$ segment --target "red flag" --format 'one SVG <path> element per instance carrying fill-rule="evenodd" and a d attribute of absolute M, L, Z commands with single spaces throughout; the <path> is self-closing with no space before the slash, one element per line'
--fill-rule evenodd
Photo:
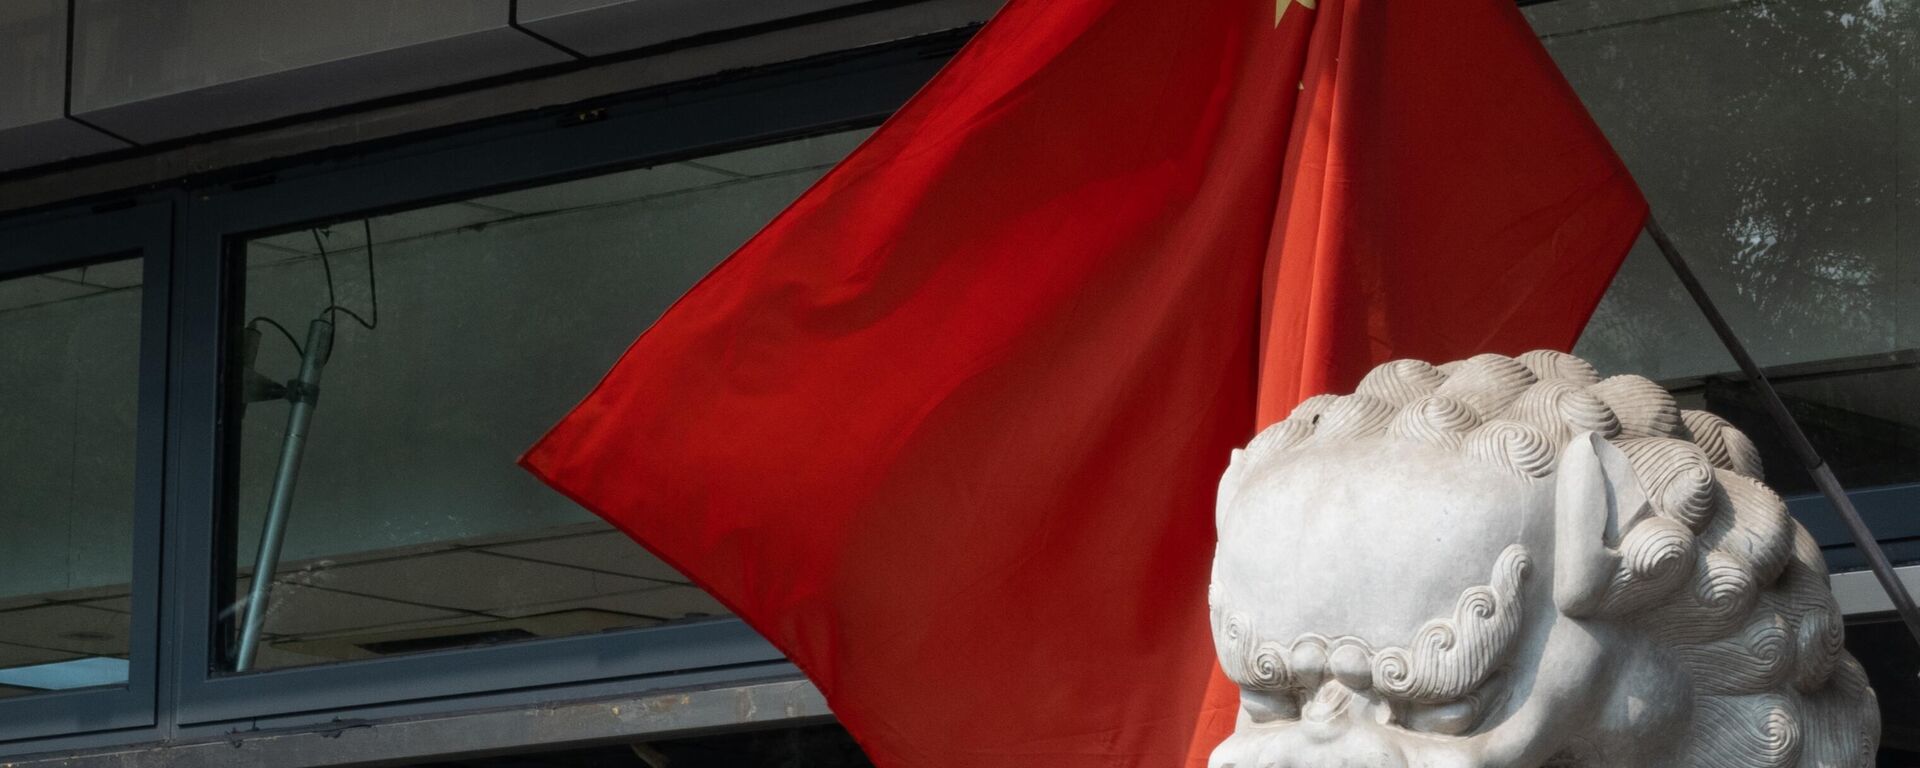
<path fill-rule="evenodd" d="M 1222 709 L 1196 723 L 1213 665 L 1205 607 L 1214 487 L 1232 449 L 1302 396 L 1344 384 L 1387 356 L 1447 357 L 1571 344 L 1645 214 L 1632 183 L 1508 1 L 1260 0 L 1013 0 L 935 80 L 862 147 L 691 292 L 637 342 L 591 396 L 525 457 L 532 472 L 620 527 L 715 594 L 805 670 L 879 766 L 1171 766 L 1219 735 Z"/>

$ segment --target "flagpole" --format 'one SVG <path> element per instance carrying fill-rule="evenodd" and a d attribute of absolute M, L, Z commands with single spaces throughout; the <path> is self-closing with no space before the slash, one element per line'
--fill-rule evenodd
<path fill-rule="evenodd" d="M 1856 545 L 1865 556 L 1870 568 L 1891 600 L 1897 612 L 1916 641 L 1920 643 L 1920 610 L 1846 492 L 1793 417 L 1772 383 L 1747 352 L 1678 250 L 1654 217 L 1649 213 L 1645 228 L 1689 294 L 1747 378 L 1758 387 L 1767 410 L 1786 437 L 1791 448 L 1848 529 Z"/>

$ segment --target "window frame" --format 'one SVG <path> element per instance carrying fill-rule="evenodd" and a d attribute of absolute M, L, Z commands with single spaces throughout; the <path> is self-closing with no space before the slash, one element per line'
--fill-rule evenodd
<path fill-rule="evenodd" d="M 164 199 L 99 205 L 78 212 L 31 217 L 0 225 L 0 280 L 92 264 L 140 257 L 142 268 L 132 514 L 128 651 L 129 670 L 126 685 L 31 694 L 0 700 L 0 742 L 152 728 L 157 723 L 159 689 L 165 660 L 160 656 L 163 520 L 167 504 L 163 462 L 167 451 L 169 321 L 172 290 L 171 249 L 172 205 Z"/>
<path fill-rule="evenodd" d="M 1920 507 L 1920 482 L 1848 489 L 1847 494 L 1891 562 L 1898 568 L 1920 563 L 1920 517 L 1912 513 Z M 1865 555 L 1856 544 L 1838 514 L 1824 496 L 1817 494 L 1802 494 L 1784 498 L 1791 515 L 1805 527 L 1820 546 L 1830 574 L 1864 569 L 1868 567 Z"/>
<path fill-rule="evenodd" d="M 217 648 L 213 600 L 220 563 L 219 516 L 225 513 L 223 443 L 224 387 L 236 246 L 252 236 L 407 209 L 877 124 L 893 113 L 936 72 L 954 43 L 935 39 L 700 84 L 661 89 L 605 103 L 570 107 L 537 119 L 469 130 L 446 138 L 319 164 L 310 163 L 224 186 L 192 189 L 183 205 L 181 234 L 176 244 L 182 298 L 176 329 L 174 438 L 179 458 L 170 471 L 181 508 L 173 557 L 181 574 L 173 605 L 177 723 L 191 725 L 380 706 L 517 689 L 540 689 L 730 668 L 743 680 L 790 668 L 780 653 L 737 618 L 238 674 L 211 672 Z"/>

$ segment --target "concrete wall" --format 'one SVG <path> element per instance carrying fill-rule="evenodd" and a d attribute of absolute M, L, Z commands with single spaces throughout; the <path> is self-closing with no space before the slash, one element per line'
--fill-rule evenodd
<path fill-rule="evenodd" d="M 416 94 L 630 51 L 815 15 L 855 4 L 855 0 L 439 0 L 341 0 L 323 3 L 294 0 L 8 0 L 0 9 L 0 172 L 132 147 L 159 144 L 387 98 Z"/>
<path fill-rule="evenodd" d="M 126 147 L 125 143 L 68 117 L 66 108 L 68 53 L 68 0 L 11 0 L 0 4 L 0 170 L 29 166 Z"/>
<path fill-rule="evenodd" d="M 136 143 L 148 144 L 357 102 L 478 79 L 571 60 L 569 55 L 512 27 L 510 0 L 438 0 L 428 3 L 387 0 L 336 0 L 320 3 L 297 0 L 76 0 L 73 21 L 72 111 L 75 116 Z"/>

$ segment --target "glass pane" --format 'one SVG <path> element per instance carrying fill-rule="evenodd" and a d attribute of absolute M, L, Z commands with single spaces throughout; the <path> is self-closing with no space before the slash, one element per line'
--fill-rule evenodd
<path fill-rule="evenodd" d="M 284 509 L 284 536 L 261 619 L 255 670 L 704 619 L 726 613 L 722 606 L 635 544 L 516 467 L 517 457 L 594 385 L 636 336 L 688 288 L 792 200 L 864 136 L 856 131 L 257 238 L 245 244 L 242 266 L 244 312 L 232 318 L 237 358 L 228 402 L 240 427 L 229 434 L 231 594 L 224 615 L 231 666 L 244 651 L 251 579 L 272 509 Z M 332 329 L 331 353 L 318 368 L 318 398 L 299 380 L 316 345 L 313 328 Z M 299 418 L 310 418 L 296 455 L 289 452 L 289 427 Z M 275 483 L 293 488 L 276 504 Z"/>
<path fill-rule="evenodd" d="M 1920 254 L 1906 240 L 1920 219 L 1920 195 L 1911 183 L 1920 134 L 1907 84 L 1918 72 L 1912 54 L 1920 17 L 1909 4 L 1820 0 L 1791 3 L 1694 3 L 1682 14 L 1667 0 L 1545 3 L 1526 9 L 1546 45 L 1622 155 L 1703 282 L 1844 483 L 1856 489 L 1920 482 L 1920 355 Z M 1576 348 L 1606 371 L 1640 373 L 1670 384 L 1688 404 L 1729 418 L 1760 444 L 1769 483 L 1788 496 L 1815 493 L 1813 483 L 1659 255 L 1643 237 Z M 1920 536 L 1920 523 L 1907 520 L 1913 531 L 1881 531 L 1888 536 Z"/>
<path fill-rule="evenodd" d="M 0 444 L 0 697 L 126 683 L 127 671 L 141 313 L 141 260 L 127 259 L 0 281 Z"/>

